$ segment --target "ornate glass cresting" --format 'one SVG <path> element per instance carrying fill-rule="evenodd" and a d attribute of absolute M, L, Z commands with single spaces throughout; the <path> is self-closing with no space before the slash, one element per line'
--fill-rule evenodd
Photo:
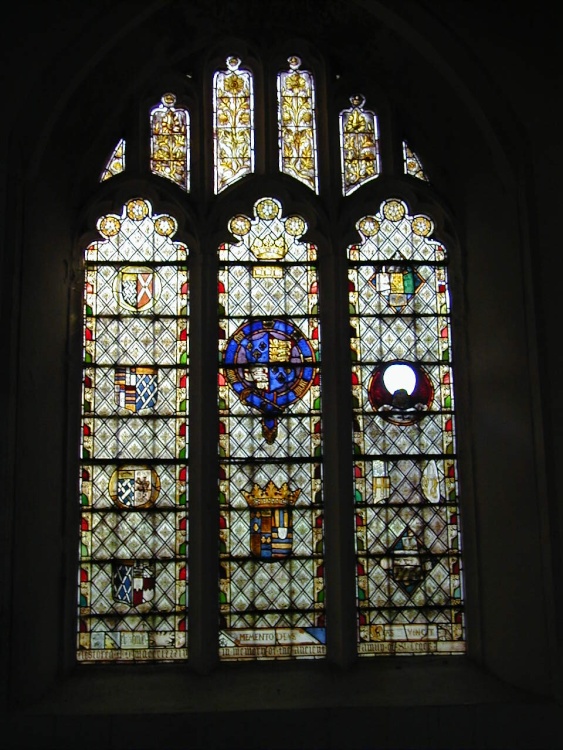
<path fill-rule="evenodd" d="M 380 171 L 379 160 L 379 140 L 377 119 L 374 113 L 364 109 L 365 97 L 357 95 L 350 98 L 352 108 L 341 111 L 340 118 L 341 170 L 344 195 L 349 195 L 361 185 L 378 176 Z"/>
<path fill-rule="evenodd" d="M 121 138 L 118 142 L 113 151 L 100 177 L 100 181 L 104 181 L 124 171 L 125 169 L 125 154 L 126 144 L 125 139 Z"/>
<path fill-rule="evenodd" d="M 396 654 L 456 654 L 465 650 L 461 566 L 461 554 L 449 307 L 446 248 L 432 237 L 434 225 L 426 215 L 411 215 L 405 202 L 393 198 L 382 203 L 379 213 L 363 217 L 356 225 L 362 240 L 348 249 L 352 367 L 356 551 L 357 559 L 358 650 L 361 656 Z"/>
<path fill-rule="evenodd" d="M 188 277 L 186 245 L 172 240 L 177 228 L 175 220 L 167 214 L 155 215 L 149 202 L 141 197 L 126 202 L 121 215 L 110 214 L 100 217 L 97 227 L 102 239 L 91 243 L 85 250 L 84 351 L 80 494 L 81 511 L 80 532 L 78 659 L 85 662 L 114 661 L 166 661 L 186 658 L 187 461 L 188 389 Z"/>
<path fill-rule="evenodd" d="M 254 105 L 253 80 L 251 72 L 240 68 L 241 61 L 236 57 L 229 57 L 226 62 L 228 70 L 215 72 L 213 83 L 214 147 L 214 188 L 216 194 L 242 177 L 254 171 Z"/>
<path fill-rule="evenodd" d="M 279 72 L 278 77 L 279 155 L 279 171 L 295 177 L 318 193 L 317 138 L 315 112 L 315 88 L 313 76 L 310 72 L 300 69 L 301 61 L 299 57 L 293 56 L 288 59 L 289 71 Z"/>
<path fill-rule="evenodd" d="M 190 123 L 188 110 L 175 107 L 177 97 L 171 93 L 165 93 L 161 99 L 161 103 L 151 109 L 150 116 L 151 135 L 150 140 L 150 158 L 151 170 L 154 174 L 167 178 L 188 192 L 190 184 L 190 170 L 189 166 L 190 146 Z"/>
<path fill-rule="evenodd" d="M 254 218 L 239 214 L 230 219 L 229 229 L 239 242 L 220 246 L 218 287 L 220 320 L 218 390 L 219 394 L 220 514 L 220 656 L 223 660 L 317 658 L 325 655 L 325 616 L 323 558 L 322 447 L 318 296 L 315 246 L 298 240 L 306 231 L 305 221 L 298 215 L 283 216 L 280 202 L 272 198 L 263 198 L 254 205 Z"/>
<path fill-rule="evenodd" d="M 403 155 L 404 173 L 415 177 L 424 181 L 428 181 L 428 178 L 422 165 L 420 158 L 413 152 L 405 141 L 403 141 Z"/>

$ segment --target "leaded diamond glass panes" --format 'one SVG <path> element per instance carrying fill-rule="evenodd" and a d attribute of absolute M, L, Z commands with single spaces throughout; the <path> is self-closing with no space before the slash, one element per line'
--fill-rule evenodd
<path fill-rule="evenodd" d="M 391 198 L 383 203 L 378 214 L 364 217 L 356 224 L 362 241 L 348 248 L 353 404 L 354 473 L 359 654 L 363 656 L 393 654 L 455 654 L 465 650 L 460 536 L 449 300 L 446 249 L 433 236 L 433 223 L 424 215 L 411 216 L 406 203 Z"/>
<path fill-rule="evenodd" d="M 422 165 L 420 158 L 411 149 L 405 141 L 403 141 L 403 153 L 404 173 L 415 177 L 424 181 L 428 181 L 428 178 Z"/>
<path fill-rule="evenodd" d="M 119 174 L 125 170 L 125 152 L 126 144 L 124 139 L 120 139 L 113 151 L 100 177 L 100 181 L 104 181 L 115 175 Z"/>
<path fill-rule="evenodd" d="M 279 200 L 264 197 L 255 204 L 253 218 L 240 214 L 231 218 L 229 229 L 239 242 L 220 246 L 218 288 L 220 317 L 218 391 L 219 396 L 220 512 L 220 656 L 223 660 L 317 658 L 325 655 L 325 591 L 323 558 L 322 445 L 318 295 L 315 246 L 299 240 L 308 227 L 299 215 L 284 216 Z"/>
<path fill-rule="evenodd" d="M 165 93 L 162 98 L 160 103 L 151 109 L 150 116 L 151 135 L 150 140 L 150 160 L 151 170 L 154 174 L 167 178 L 185 190 L 189 190 L 190 125 L 189 112 L 185 109 L 176 107 L 176 96 L 171 93 Z"/>
<path fill-rule="evenodd" d="M 278 73 L 279 160 L 280 171 L 296 178 L 318 193 L 317 143 L 314 80 L 311 73 L 300 69 L 301 61 L 299 57 L 293 56 L 288 59 L 290 70 Z"/>
<path fill-rule="evenodd" d="M 344 195 L 348 195 L 365 183 L 378 176 L 380 171 L 379 160 L 379 140 L 377 118 L 373 112 L 364 109 L 365 98 L 361 96 L 354 96 L 349 99 L 353 107 L 340 112 L 340 132 L 341 166 L 343 189 Z"/>
<path fill-rule="evenodd" d="M 227 71 L 216 71 L 213 79 L 214 151 L 214 188 L 216 194 L 242 177 L 254 171 L 254 107 L 253 78 L 251 72 L 240 68 L 240 59 L 230 56 L 226 61 Z"/>
<path fill-rule="evenodd" d="M 127 202 L 121 214 L 103 215 L 96 224 L 102 239 L 87 246 L 85 253 L 83 392 L 80 489 L 81 523 L 80 532 L 78 660 L 87 662 L 177 660 L 187 657 L 187 583 L 188 323 L 188 274 L 186 245 L 173 240 L 177 227 L 172 216 L 153 214 L 150 202 L 138 197 Z"/>

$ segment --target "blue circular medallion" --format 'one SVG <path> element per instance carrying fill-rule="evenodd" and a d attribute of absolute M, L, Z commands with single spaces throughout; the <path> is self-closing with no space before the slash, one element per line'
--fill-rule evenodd
<path fill-rule="evenodd" d="M 263 415 L 263 433 L 268 443 L 274 442 L 277 432 L 277 419 L 286 407 L 302 397 L 310 387 L 314 373 L 315 355 L 311 344 L 299 328 L 290 322 L 279 319 L 257 319 L 243 323 L 228 340 L 224 356 L 225 375 L 229 383 L 242 402 L 260 411 Z"/>

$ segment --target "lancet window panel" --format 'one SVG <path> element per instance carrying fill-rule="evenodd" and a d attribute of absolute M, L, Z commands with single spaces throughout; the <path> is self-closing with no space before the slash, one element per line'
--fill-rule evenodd
<path fill-rule="evenodd" d="M 218 296 L 220 317 L 218 391 L 219 404 L 220 508 L 220 658 L 226 660 L 321 658 L 326 654 L 322 477 L 321 373 L 316 248 L 299 240 L 307 228 L 301 216 L 284 216 L 280 202 L 266 197 L 255 204 L 253 218 L 237 214 L 228 227 L 239 241 L 219 248 Z"/>
<path fill-rule="evenodd" d="M 187 109 L 176 106 L 176 96 L 169 92 L 162 96 L 160 103 L 150 110 L 150 165 L 152 173 L 170 180 L 188 192 L 190 188 L 190 117 Z"/>
<path fill-rule="evenodd" d="M 288 59 L 289 70 L 278 73 L 278 111 L 279 165 L 280 171 L 294 177 L 318 193 L 319 188 L 315 92 L 314 76 L 308 71 L 300 69 L 301 61 L 299 57 L 293 56 Z"/>
<path fill-rule="evenodd" d="M 214 149 L 214 190 L 218 193 L 241 178 L 254 171 L 255 152 L 254 143 L 254 103 L 253 76 L 251 72 L 240 67 L 241 59 L 234 57 L 228 57 L 226 62 L 227 70 L 215 72 L 213 80 Z"/>
<path fill-rule="evenodd" d="M 377 119 L 374 112 L 364 109 L 365 97 L 357 95 L 350 98 L 352 108 L 344 110 L 340 113 L 340 133 L 341 167 L 343 190 L 345 196 L 350 194 L 362 185 L 378 176 L 380 172 L 379 155 L 379 136 Z"/>
<path fill-rule="evenodd" d="M 456 654 L 465 651 L 461 546 L 459 511 L 447 255 L 444 246 L 433 238 L 433 222 L 424 215 L 411 216 L 405 202 L 391 198 L 382 204 L 378 213 L 363 218 L 356 224 L 362 241 L 348 248 L 350 324 L 352 363 L 354 468 L 358 631 L 359 656 L 399 654 Z"/>
<path fill-rule="evenodd" d="M 169 661 L 187 658 L 187 572 L 188 342 L 188 252 L 185 245 L 172 239 L 178 228 L 172 216 L 153 214 L 150 202 L 138 197 L 127 202 L 121 215 L 107 214 L 96 225 L 102 238 L 85 248 L 84 359 L 80 491 L 80 535 L 77 660 L 89 663 L 115 661 Z"/>

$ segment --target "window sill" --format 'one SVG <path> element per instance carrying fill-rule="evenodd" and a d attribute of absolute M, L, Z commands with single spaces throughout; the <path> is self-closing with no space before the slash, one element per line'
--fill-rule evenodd
<path fill-rule="evenodd" d="M 381 660 L 363 660 L 345 670 L 325 663 L 284 663 L 222 664 L 209 674 L 201 675 L 177 665 L 80 665 L 40 700 L 25 709 L 27 714 L 87 714 L 192 713 L 218 711 L 272 710 L 409 706 L 499 704 L 542 704 L 549 698 L 507 684 L 483 670 L 466 657 L 451 657 L 438 660 L 407 659 Z"/>

